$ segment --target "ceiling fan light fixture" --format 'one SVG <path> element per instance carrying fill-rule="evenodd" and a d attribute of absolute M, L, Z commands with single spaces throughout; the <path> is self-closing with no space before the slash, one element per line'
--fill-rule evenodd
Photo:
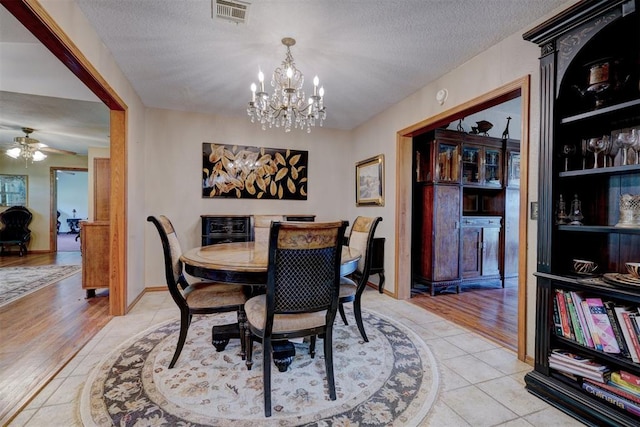
<path fill-rule="evenodd" d="M 15 159 L 19 158 L 21 154 L 21 150 L 19 147 L 16 147 L 6 150 L 6 154 L 10 157 L 14 158 Z"/>
<path fill-rule="evenodd" d="M 33 153 L 33 157 L 32 160 L 35 161 L 41 161 L 45 159 L 46 159 L 47 156 L 40 151 L 36 151 Z"/>

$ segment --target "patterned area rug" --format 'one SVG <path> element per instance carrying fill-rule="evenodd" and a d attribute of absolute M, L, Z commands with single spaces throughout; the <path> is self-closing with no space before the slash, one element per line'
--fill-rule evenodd
<path fill-rule="evenodd" d="M 25 267 L 4 267 L 0 268 L 0 307 L 12 302 L 43 287 L 70 276 L 79 272 L 81 269 L 81 265 L 46 265 L 48 266 Z"/>
<path fill-rule="evenodd" d="M 83 425 L 116 426 L 300 426 L 404 426 L 419 425 L 429 411 L 437 395 L 439 380 L 435 359 L 425 343 L 411 331 L 379 314 L 362 310 L 370 343 L 363 342 L 355 325 L 344 326 L 338 317 L 334 331 L 334 367 L 336 379 L 337 401 L 329 400 L 326 384 L 322 340 L 318 341 L 316 357 L 311 360 L 307 342 L 296 344 L 296 357 L 287 372 L 282 373 L 272 367 L 272 398 L 273 416 L 264 418 L 262 388 L 262 349 L 259 343 L 254 344 L 254 368 L 249 372 L 239 354 L 240 344 L 232 341 L 223 352 L 216 353 L 211 344 L 211 325 L 232 322 L 236 314 L 194 317 L 184 349 L 175 367 L 171 371 L 167 368 L 177 341 L 179 322 L 173 321 L 152 328 L 125 343 L 96 367 L 85 385 L 80 402 L 80 411 Z"/>

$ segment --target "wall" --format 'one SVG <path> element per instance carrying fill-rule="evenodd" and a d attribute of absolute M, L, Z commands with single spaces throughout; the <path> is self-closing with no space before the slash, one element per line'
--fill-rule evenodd
<path fill-rule="evenodd" d="M 39 3 L 72 41 L 127 106 L 127 126 L 126 130 L 127 158 L 127 215 L 126 219 L 127 229 L 127 264 L 126 268 L 127 280 L 127 305 L 131 304 L 144 290 L 144 236 L 145 228 L 144 217 L 139 213 L 144 212 L 145 170 L 140 166 L 144 164 L 143 158 L 145 139 L 145 108 L 137 94 L 120 69 L 110 52 L 103 43 L 73 0 L 40 0 Z"/>
<path fill-rule="evenodd" d="M 87 157 L 78 155 L 74 156 L 52 154 L 48 154 L 46 159 L 40 162 L 29 163 L 26 169 L 24 161 L 10 158 L 4 155 L 0 155 L 0 174 L 28 175 L 28 207 L 34 216 L 29 227 L 32 232 L 30 242 L 28 246 L 28 251 L 50 251 L 50 233 L 52 229 L 50 225 L 51 192 L 50 177 L 50 167 L 74 167 L 87 168 Z M 7 207 L 0 207 L 0 211 L 5 210 Z"/>
<path fill-rule="evenodd" d="M 145 190 L 145 206 L 144 215 L 138 214 L 142 219 L 149 215 L 166 215 L 172 222 L 177 231 L 183 249 L 200 246 L 201 227 L 200 214 L 271 214 L 275 213 L 316 214 L 316 221 L 342 219 L 348 219 L 348 207 L 353 201 L 353 193 L 345 192 L 345 182 L 354 181 L 354 166 L 351 161 L 351 133 L 315 127 L 310 134 L 296 130 L 286 133 L 281 129 L 268 129 L 264 131 L 256 124 L 251 124 L 248 118 L 228 117 L 155 109 L 148 109 L 146 116 L 147 147 L 145 154 L 144 167 L 147 183 Z M 308 180 L 308 197 L 306 201 L 294 200 L 267 200 L 212 198 L 202 198 L 201 182 L 202 172 L 202 142 L 304 150 L 309 151 Z M 146 239 L 144 255 L 145 286 L 159 286 L 165 283 L 160 241 L 153 224 L 145 223 Z"/>
<path fill-rule="evenodd" d="M 99 158 L 110 158 L 110 150 L 102 148 L 89 148 L 88 155 L 89 174 L 88 179 L 88 197 L 90 201 L 88 208 L 88 214 L 87 218 L 91 221 L 93 221 L 95 217 L 94 208 L 94 159 Z"/>

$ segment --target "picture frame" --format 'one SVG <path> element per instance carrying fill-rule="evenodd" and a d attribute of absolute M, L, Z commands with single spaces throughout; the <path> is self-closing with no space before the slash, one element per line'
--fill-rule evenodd
<path fill-rule="evenodd" d="M 384 206 L 384 154 L 375 156 L 356 163 L 356 206 Z"/>
<path fill-rule="evenodd" d="M 6 207 L 17 206 L 27 206 L 28 194 L 28 175 L 12 175 L 0 174 L 0 206 Z"/>
<path fill-rule="evenodd" d="M 202 142 L 202 179 L 201 184 L 202 198 L 270 199 L 277 200 L 307 200 L 308 178 L 308 151 L 279 148 L 244 146 Z"/>

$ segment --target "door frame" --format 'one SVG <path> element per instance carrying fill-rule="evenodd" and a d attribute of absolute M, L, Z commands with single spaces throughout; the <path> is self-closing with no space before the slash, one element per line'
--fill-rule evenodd
<path fill-rule="evenodd" d="M 50 167 L 50 242 L 49 246 L 51 252 L 57 252 L 57 230 L 56 226 L 57 220 L 57 202 L 58 184 L 56 175 L 58 171 L 66 171 L 87 172 L 88 177 L 88 168 L 76 167 L 54 167 Z"/>
<path fill-rule="evenodd" d="M 111 315 L 125 315 L 127 308 L 127 238 L 127 172 L 127 105 L 90 62 L 62 29 L 36 0 L 0 0 L 1 4 L 55 56 L 99 98 L 110 110 L 110 156 L 111 160 L 110 225 L 110 252 L 109 299 Z"/>
<path fill-rule="evenodd" d="M 413 137 L 447 124 L 466 116 L 483 110 L 517 97 L 521 96 L 521 139 L 520 143 L 521 167 L 519 221 L 518 278 L 518 337 L 517 348 L 518 358 L 524 362 L 526 355 L 526 307 L 527 243 L 527 222 L 529 139 L 530 95 L 530 74 L 516 80 L 471 100 L 401 130 L 396 133 L 396 171 L 395 242 L 395 270 L 396 298 L 401 299 L 410 299 L 412 276 L 411 278 L 412 194 L 411 190 L 413 177 L 412 164 L 413 151 L 412 147 Z"/>

